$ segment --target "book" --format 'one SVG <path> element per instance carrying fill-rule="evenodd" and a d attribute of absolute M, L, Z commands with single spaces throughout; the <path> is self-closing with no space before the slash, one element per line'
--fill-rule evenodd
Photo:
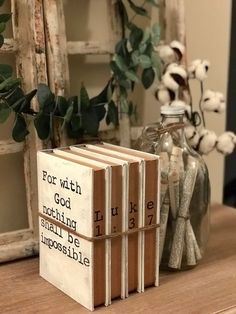
<path fill-rule="evenodd" d="M 114 149 L 110 149 L 110 147 L 105 147 L 105 144 L 98 144 L 96 145 L 87 145 L 87 149 L 96 151 L 107 156 L 114 156 L 125 159 L 129 162 L 129 203 L 128 226 L 128 230 L 139 228 L 144 226 L 144 199 L 145 201 L 144 190 L 145 175 L 144 172 L 144 159 L 136 156 L 135 155 L 133 150 L 133 154 L 127 154 L 123 152 L 119 152 Z M 136 290 L 140 292 L 144 291 L 144 272 L 145 263 L 144 261 L 145 257 L 144 250 L 144 232 L 140 231 L 139 233 L 130 234 L 128 237 L 128 272 L 127 295 L 128 297 L 128 293 Z M 149 158 L 156 159 L 152 154 Z M 155 266 L 155 257 L 152 262 Z M 149 256 L 146 257 L 150 260 Z M 146 276 L 147 278 L 147 271 Z"/>
<path fill-rule="evenodd" d="M 76 162 L 72 159 L 59 156 L 51 151 L 38 152 L 38 177 L 39 203 L 40 251 L 40 275 L 87 308 L 91 310 L 97 305 L 110 303 L 110 254 L 109 239 L 93 241 L 94 237 L 109 234 L 110 224 L 109 216 L 110 212 L 110 169 L 95 161 L 92 165 L 86 162 L 86 158 Z"/>
<path fill-rule="evenodd" d="M 95 146 L 102 148 L 104 150 L 108 150 L 112 151 L 112 154 L 122 156 L 124 154 L 141 159 L 144 163 L 144 170 L 143 181 L 143 189 L 141 189 L 143 193 L 142 207 L 140 215 L 142 217 L 140 220 L 140 226 L 149 226 L 153 224 L 160 224 L 160 202 L 159 198 L 160 174 L 160 161 L 159 156 L 135 150 L 106 143 L 100 143 Z M 142 281 L 141 291 L 144 291 L 144 288 L 152 285 L 159 286 L 159 250 L 157 249 L 159 246 L 159 238 L 160 234 L 159 228 L 153 228 L 142 233 L 142 242 L 143 240 L 142 249 L 143 249 L 141 265 Z M 141 162 L 140 165 L 142 167 Z"/>
<path fill-rule="evenodd" d="M 55 153 L 72 158 L 76 158 L 77 155 L 88 158 L 89 162 L 95 160 L 103 163 L 103 164 L 111 166 L 111 233 L 120 233 L 125 230 L 122 223 L 122 218 L 124 221 L 128 208 L 127 195 L 128 191 L 127 174 L 127 162 L 113 157 L 104 158 L 103 155 L 87 150 L 85 145 L 81 145 L 78 147 L 65 148 L 54 150 Z M 122 236 L 111 238 L 111 300 L 118 297 L 125 298 L 125 285 L 126 279 L 125 275 L 126 259 L 126 249 L 124 240 Z"/>
<path fill-rule="evenodd" d="M 139 166 L 135 157 L 126 156 L 126 158 L 121 159 L 121 156 L 115 156 L 108 152 L 105 152 L 95 145 L 84 145 L 83 150 L 87 150 L 87 154 L 95 154 L 100 156 L 100 158 L 107 160 L 111 159 L 118 158 L 119 162 L 128 164 L 128 174 L 127 178 L 128 182 L 127 203 L 127 211 L 124 212 L 123 219 L 123 231 L 127 231 L 133 229 L 138 229 L 138 210 L 140 206 L 140 198 L 141 194 L 137 187 L 139 186 Z M 138 238 L 138 232 L 124 236 L 123 244 L 126 258 L 124 260 L 123 272 L 122 273 L 125 279 L 125 293 L 125 297 L 128 297 L 128 292 L 134 291 L 138 289 L 139 281 L 141 282 L 141 276 L 138 275 L 139 256 L 141 253 L 141 248 L 139 251 Z M 70 146 L 71 150 L 78 151 L 80 146 Z"/>
<path fill-rule="evenodd" d="M 120 147 L 105 143 L 98 143 L 94 145 L 88 144 L 38 152 L 37 158 L 38 162 L 39 225 L 40 229 L 40 275 L 54 285 L 87 308 L 93 310 L 95 306 L 111 304 L 112 299 L 119 297 L 124 298 L 134 291 L 143 292 L 145 287 L 152 285 L 158 285 L 159 265 L 159 179 L 159 157 L 157 156 Z"/>

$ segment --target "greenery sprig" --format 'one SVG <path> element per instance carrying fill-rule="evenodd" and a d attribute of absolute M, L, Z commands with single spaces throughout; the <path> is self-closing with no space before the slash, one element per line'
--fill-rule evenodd
<path fill-rule="evenodd" d="M 33 118 L 35 128 L 40 139 L 45 140 L 53 137 L 53 126 L 55 118 L 61 120 L 61 128 L 66 131 L 70 138 L 79 138 L 87 134 L 88 135 L 96 136 L 98 132 L 100 123 L 104 118 L 108 126 L 111 122 L 116 128 L 119 124 L 118 113 L 124 113 L 130 115 L 136 114 L 136 107 L 129 99 L 130 93 L 133 91 L 135 84 L 141 83 L 145 89 L 149 88 L 157 77 L 161 74 L 159 57 L 155 49 L 160 40 L 160 27 L 156 24 L 144 30 L 133 23 L 137 14 L 148 18 L 148 12 L 144 5 L 149 4 L 158 6 L 155 0 L 145 0 L 142 6 L 137 6 L 133 0 L 118 0 L 118 4 L 123 23 L 123 32 L 122 39 L 115 45 L 115 53 L 110 64 L 112 75 L 104 88 L 96 97 L 90 98 L 84 84 L 81 85 L 79 95 L 67 98 L 62 96 L 55 95 L 46 84 L 38 84 L 38 90 L 34 90 L 27 94 L 24 93 L 20 86 L 20 79 L 13 77 L 12 70 L 9 65 L 0 65 L 0 123 L 6 122 L 12 112 L 16 115 L 12 131 L 12 136 L 14 140 L 18 142 L 23 141 L 29 132 L 26 117 L 30 114 Z M 6 22 L 11 18 L 11 14 L 0 14 L 0 33 L 4 31 Z M 31 100 L 37 94 L 39 105 L 39 111 L 36 112 L 31 109 Z M 130 18 L 128 17 L 127 8 L 129 4 L 131 11 L 135 14 Z M 2 34 L 0 36 L 0 43 L 5 41 Z M 5 0 L 0 0 L 1 6 Z"/>

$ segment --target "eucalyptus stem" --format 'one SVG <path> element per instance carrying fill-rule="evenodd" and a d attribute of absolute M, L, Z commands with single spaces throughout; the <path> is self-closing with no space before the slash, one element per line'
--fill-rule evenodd
<path fill-rule="evenodd" d="M 136 17 L 138 14 L 137 13 L 135 14 L 131 17 L 130 22 L 134 22 L 133 21 Z M 140 7 L 142 7 L 142 9 L 145 5 L 147 1 L 148 0 L 144 0 L 144 1 Z"/>
<path fill-rule="evenodd" d="M 201 94 L 199 102 L 199 107 L 201 114 L 203 125 L 205 129 L 206 126 L 204 114 L 202 107 L 203 93 L 204 92 L 203 83 L 204 82 L 200 81 L 200 92 Z"/>

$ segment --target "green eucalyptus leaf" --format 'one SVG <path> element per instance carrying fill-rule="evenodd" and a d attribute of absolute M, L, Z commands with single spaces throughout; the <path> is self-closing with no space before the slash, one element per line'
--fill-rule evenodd
<path fill-rule="evenodd" d="M 67 124 L 66 123 L 66 128 L 67 134 L 69 138 L 77 139 L 77 140 L 83 136 L 84 132 L 83 128 L 82 127 L 77 130 L 74 130 L 72 126 L 71 122 Z"/>
<path fill-rule="evenodd" d="M 142 40 L 143 36 L 143 31 L 142 29 L 135 26 L 136 27 L 133 27 L 130 33 L 129 40 L 130 43 L 133 50 L 139 49 L 138 48 Z"/>
<path fill-rule="evenodd" d="M 0 33 L 1 33 L 5 30 L 6 26 L 6 23 L 2 22 L 0 22 Z"/>
<path fill-rule="evenodd" d="M 125 64 L 125 60 L 120 56 L 116 54 L 115 53 L 114 60 L 121 71 L 127 71 L 127 65 Z"/>
<path fill-rule="evenodd" d="M 11 18 L 12 15 L 10 14 L 0 14 L 0 23 L 4 22 L 4 23 L 8 22 Z"/>
<path fill-rule="evenodd" d="M 155 23 L 152 27 L 152 41 L 155 47 L 156 46 L 158 45 L 160 41 L 161 33 L 160 27 L 158 23 Z"/>
<path fill-rule="evenodd" d="M 64 117 L 64 120 L 62 125 L 62 129 L 64 128 L 65 124 L 70 122 L 73 114 L 74 107 L 73 106 L 73 102 L 72 105 L 71 103 L 67 109 L 66 113 Z"/>
<path fill-rule="evenodd" d="M 14 125 L 13 126 L 12 135 L 13 139 L 17 142 L 21 142 L 25 140 L 25 138 L 29 133 L 25 119 L 23 115 L 17 113 L 15 117 Z"/>
<path fill-rule="evenodd" d="M 54 95 L 46 84 L 39 84 L 38 86 L 37 97 L 39 104 L 40 109 L 45 113 L 50 114 L 50 112 L 54 111 L 55 107 L 55 97 Z"/>
<path fill-rule="evenodd" d="M 24 96 L 24 94 L 21 88 L 19 86 L 11 90 L 6 94 L 8 95 L 4 95 L 4 99 L 6 100 L 9 105 L 10 106 L 11 106 L 21 98 L 25 97 Z"/>
<path fill-rule="evenodd" d="M 19 78 L 14 78 L 10 77 L 6 79 L 1 83 L 0 84 L 0 91 L 6 90 L 7 91 L 15 87 L 20 85 L 21 81 Z"/>
<path fill-rule="evenodd" d="M 11 105 L 11 108 L 16 112 L 20 113 L 22 111 L 21 109 L 23 105 L 25 100 L 24 96 L 18 99 L 17 100 L 14 104 Z"/>
<path fill-rule="evenodd" d="M 120 69 L 114 60 L 113 59 L 110 63 L 110 67 L 114 75 L 120 79 L 124 78 L 124 74 Z"/>
<path fill-rule="evenodd" d="M 96 136 L 98 132 L 99 127 L 99 123 L 96 112 L 94 107 L 92 107 L 88 110 L 84 112 L 83 111 L 82 118 L 82 126 L 86 134 L 93 135 L 91 136 Z"/>
<path fill-rule="evenodd" d="M 107 84 L 103 90 L 96 96 L 90 99 L 90 106 L 93 106 L 97 104 L 103 104 L 107 103 L 112 96 L 114 89 L 114 85 L 112 84 L 112 80 L 109 80 Z"/>
<path fill-rule="evenodd" d="M 11 109 L 6 102 L 1 102 L 0 105 L 0 123 L 4 123 L 9 117 L 11 112 Z"/>
<path fill-rule="evenodd" d="M 134 82 L 139 83 L 140 81 L 138 77 L 135 73 L 136 72 L 130 71 L 126 71 L 125 74 L 127 78 Z"/>
<path fill-rule="evenodd" d="M 0 75 L 4 78 L 6 79 L 7 78 L 11 77 L 13 73 L 13 70 L 11 66 L 7 64 L 0 64 Z"/>
<path fill-rule="evenodd" d="M 11 103 L 11 107 L 15 112 L 20 113 L 24 113 L 31 114 L 35 112 L 31 109 L 31 101 L 32 99 L 35 95 L 37 91 L 38 90 L 32 90 L 31 92 L 25 95 L 20 93 L 16 93 L 19 95 L 21 95 L 21 96 L 17 98 L 15 96 L 15 101 Z"/>
<path fill-rule="evenodd" d="M 73 115 L 71 119 L 71 126 L 73 131 L 76 132 L 81 128 L 81 117 L 78 115 Z"/>
<path fill-rule="evenodd" d="M 158 23 L 154 23 L 156 24 L 153 24 L 152 29 L 153 34 L 155 35 L 159 35 L 160 37 L 161 28 L 160 30 L 160 25 Z"/>
<path fill-rule="evenodd" d="M 157 70 L 156 71 L 159 81 L 161 78 L 162 68 L 162 64 L 159 56 L 157 52 L 153 51 L 152 54 L 151 58 L 153 67 Z"/>
<path fill-rule="evenodd" d="M 4 38 L 0 33 L 0 48 L 3 46 L 4 42 Z"/>
<path fill-rule="evenodd" d="M 140 6 L 137 6 L 132 0 L 128 0 L 128 2 L 131 8 L 136 14 L 144 16 L 148 16 L 148 13 L 146 9 Z"/>
<path fill-rule="evenodd" d="M 155 77 L 155 73 L 152 67 L 148 68 L 147 68 L 143 70 L 142 75 L 142 82 L 145 89 L 147 89 L 153 84 Z"/>
<path fill-rule="evenodd" d="M 73 108 L 73 112 L 76 113 L 80 113 L 81 109 L 80 98 L 79 100 L 78 96 L 73 96 L 69 98 L 68 101 L 68 106 L 66 107 L 72 106 Z"/>
<path fill-rule="evenodd" d="M 143 34 L 142 43 L 145 43 L 150 40 L 151 36 L 151 32 L 150 27 L 146 27 L 146 29 L 145 29 Z"/>
<path fill-rule="evenodd" d="M 139 61 L 142 67 L 143 68 L 145 69 L 151 67 L 152 63 L 151 59 L 147 56 L 146 55 L 142 55 L 139 57 Z"/>
<path fill-rule="evenodd" d="M 113 92 L 114 88 L 112 88 L 112 85 L 110 81 L 108 84 L 106 96 L 106 100 L 109 102 L 111 99 L 113 95 Z"/>
<path fill-rule="evenodd" d="M 67 111 L 68 107 L 68 103 L 65 97 L 61 96 L 57 96 L 55 97 L 55 101 L 58 111 L 59 115 L 63 117 L 64 117 Z"/>
<path fill-rule="evenodd" d="M 88 93 L 83 83 L 82 83 L 80 91 L 80 101 L 81 109 L 82 111 L 87 110 L 90 106 L 90 102 L 89 98 Z"/>
<path fill-rule="evenodd" d="M 94 109 L 96 113 L 98 121 L 100 122 L 105 116 L 106 113 L 105 104 L 96 104 L 98 105 L 94 106 Z"/>
<path fill-rule="evenodd" d="M 117 43 L 117 44 L 115 48 L 115 50 L 116 54 L 121 56 L 124 60 L 126 64 L 128 64 L 130 60 L 130 56 L 129 52 L 127 48 L 127 42 L 128 42 L 126 38 L 125 38 L 121 40 Z"/>
<path fill-rule="evenodd" d="M 139 46 L 139 52 L 140 54 L 144 54 L 147 48 L 147 44 L 145 43 L 141 43 Z"/>
<path fill-rule="evenodd" d="M 136 50 L 132 52 L 131 58 L 134 66 L 138 65 L 139 63 L 139 58 L 140 54 L 138 50 Z"/>
<path fill-rule="evenodd" d="M 24 99 L 24 104 L 22 108 L 22 111 L 25 113 L 33 113 L 33 110 L 31 108 L 31 102 L 32 98 L 36 95 L 37 91 L 35 88 L 34 90 L 33 90 L 24 96 L 25 100 Z"/>
<path fill-rule="evenodd" d="M 50 134 L 50 128 L 51 130 L 50 123 L 50 114 L 46 114 L 42 111 L 40 111 L 36 116 L 34 120 L 34 124 L 39 138 L 42 140 L 48 139 Z"/>
<path fill-rule="evenodd" d="M 128 97 L 128 93 L 126 88 L 121 85 L 119 86 L 120 92 L 120 98 L 123 99 Z"/>
<path fill-rule="evenodd" d="M 118 108 L 115 104 L 113 100 L 111 100 L 108 105 L 108 109 L 106 119 L 106 123 L 108 126 L 111 122 L 116 128 L 119 124 L 118 113 Z"/>
<path fill-rule="evenodd" d="M 152 43 L 148 43 L 146 48 L 144 54 L 150 57 L 150 59 L 154 50 Z"/>
<path fill-rule="evenodd" d="M 131 89 L 131 84 L 130 80 L 126 80 L 128 79 L 119 81 L 119 85 L 125 88 L 126 89 Z"/>

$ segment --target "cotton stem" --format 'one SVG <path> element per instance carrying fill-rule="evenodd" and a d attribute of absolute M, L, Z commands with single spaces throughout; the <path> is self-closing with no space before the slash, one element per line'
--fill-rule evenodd
<path fill-rule="evenodd" d="M 200 85 L 200 92 L 201 94 L 199 102 L 199 107 L 201 114 L 203 126 L 205 128 L 206 126 L 204 114 L 204 112 L 202 108 L 203 92 L 204 92 L 203 83 L 201 80 Z"/>

